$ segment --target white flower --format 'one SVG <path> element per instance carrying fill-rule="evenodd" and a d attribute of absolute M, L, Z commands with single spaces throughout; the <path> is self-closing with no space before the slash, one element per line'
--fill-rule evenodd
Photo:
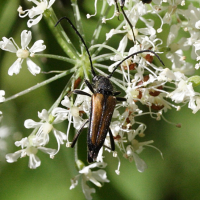
<path fill-rule="evenodd" d="M 62 120 L 68 119 L 69 123 L 66 135 L 67 135 L 67 142 L 70 130 L 71 123 L 73 123 L 74 128 L 78 130 L 82 127 L 83 123 L 85 122 L 80 115 L 80 111 L 87 113 L 89 112 L 89 103 L 91 98 L 84 95 L 78 95 L 74 104 L 72 106 L 72 104 L 68 96 L 66 96 L 65 95 L 64 100 L 61 101 L 61 104 L 67 108 L 67 109 L 59 107 L 53 109 L 52 114 L 55 117 L 61 116 L 60 118 L 64 119 Z M 84 127 L 88 127 L 88 123 L 86 123 Z M 67 145 L 68 147 L 68 144 Z"/>
<path fill-rule="evenodd" d="M 195 27 L 198 29 L 200 29 L 200 20 L 195 23 Z"/>
<path fill-rule="evenodd" d="M 36 6 L 35 8 L 34 6 L 30 9 L 28 9 L 23 11 L 21 6 L 20 5 L 18 9 L 19 15 L 22 19 L 23 18 L 27 16 L 28 15 L 30 19 L 28 20 L 27 25 L 29 28 L 32 27 L 32 26 L 37 24 L 42 18 L 44 12 L 52 6 L 55 1 L 56 0 L 40 0 L 40 2 L 36 0 L 27 0 L 32 2 L 37 5 Z"/>
<path fill-rule="evenodd" d="M 130 145 L 128 147 L 127 145 L 126 152 L 126 153 L 128 157 L 132 157 L 134 159 L 135 163 L 136 166 L 138 171 L 140 172 L 144 172 L 145 170 L 146 168 L 147 170 L 147 165 L 144 161 L 144 160 L 139 157 L 134 151 L 133 147 Z M 129 159 L 130 161 L 130 158 Z"/>
<path fill-rule="evenodd" d="M 195 114 L 200 108 L 200 96 L 196 96 L 192 98 L 191 98 L 189 103 L 188 106 L 189 108 L 193 110 L 193 112 L 191 113 Z"/>
<path fill-rule="evenodd" d="M 2 97 L 5 95 L 5 91 L 4 90 L 0 90 L 0 103 L 5 101 L 5 97 Z"/>
<path fill-rule="evenodd" d="M 61 122 L 60 118 L 58 115 L 56 119 L 52 120 L 51 117 L 53 118 L 52 116 L 48 114 L 47 110 L 43 109 L 41 113 L 39 111 L 38 113 L 38 117 L 44 122 L 35 122 L 34 120 L 30 119 L 25 120 L 24 125 L 25 127 L 29 129 L 30 128 L 39 128 L 39 129 L 36 135 L 39 139 L 40 141 L 40 145 L 46 145 L 49 141 L 49 132 L 52 131 L 57 141 L 58 147 L 58 148 L 57 152 L 54 153 L 56 154 L 58 152 L 60 148 L 60 144 L 64 144 L 64 142 L 62 141 L 67 139 L 66 133 L 65 135 L 63 132 L 56 130 L 53 126 L 53 124 L 56 124 Z"/>
<path fill-rule="evenodd" d="M 128 157 L 130 162 L 133 160 L 135 161 L 135 165 L 136 165 L 138 171 L 140 172 L 144 172 L 147 167 L 146 163 L 137 155 L 139 154 L 143 151 L 144 147 L 145 146 L 149 146 L 154 148 L 156 148 L 148 144 L 154 143 L 153 142 L 152 140 L 143 142 L 139 142 L 138 140 L 134 139 L 131 140 L 131 145 L 128 145 L 126 148 L 126 152 L 125 157 Z M 136 138 L 134 137 L 142 130 L 138 129 L 140 130 L 138 133 L 136 129 L 136 133 L 135 131 L 134 134 L 133 138 Z"/>
<path fill-rule="evenodd" d="M 36 155 L 38 151 L 39 150 L 50 155 L 51 158 L 54 154 L 55 155 L 56 150 L 55 149 L 47 148 L 41 146 L 39 140 L 36 136 L 30 136 L 25 138 L 24 138 L 20 141 L 15 142 L 16 147 L 17 146 L 21 146 L 22 149 L 13 153 L 7 154 L 6 157 L 7 162 L 11 163 L 15 162 L 20 158 L 27 156 L 29 156 L 29 165 L 28 163 L 29 168 L 34 169 L 40 166 L 41 165 L 41 161 L 40 160 Z"/>
<path fill-rule="evenodd" d="M 187 83 L 187 81 L 183 80 L 181 80 L 178 84 L 176 89 L 168 95 L 175 103 L 183 103 L 191 98 L 195 96 L 195 93 L 191 82 Z"/>
<path fill-rule="evenodd" d="M 168 68 L 166 68 L 162 70 L 157 78 L 158 81 L 165 81 L 170 82 L 174 80 L 176 80 L 176 76 L 175 76 L 173 71 Z"/>
<path fill-rule="evenodd" d="M 80 106 L 76 106 L 77 103 L 75 101 L 74 105 L 71 105 L 71 102 L 68 96 L 66 96 L 65 95 L 64 100 L 60 101 L 62 102 L 60 103 L 68 109 L 60 108 L 61 107 L 54 108 L 52 112 L 53 116 L 59 116 L 57 115 L 63 116 L 63 119 L 68 119 L 71 123 L 71 117 L 73 120 L 74 128 L 78 129 L 82 126 L 83 120 L 79 115 L 80 110 L 85 112 L 85 109 L 80 109 L 84 107 L 83 104 L 80 108 Z M 82 101 L 82 96 L 83 98 L 87 98 L 86 96 L 82 95 L 78 95 L 77 100 L 78 103 L 81 103 Z M 81 97 L 81 101 L 80 99 Z"/>
<path fill-rule="evenodd" d="M 197 53 L 198 50 L 199 52 L 200 48 L 200 39 L 198 40 L 196 40 L 193 45 L 195 49 L 195 53 L 196 53 L 198 57 L 199 55 Z"/>
<path fill-rule="evenodd" d="M 187 27 L 191 27 L 194 31 L 196 27 L 197 30 L 198 28 L 199 21 L 200 11 L 199 7 L 195 7 L 191 2 L 190 5 L 189 4 L 188 9 L 183 10 L 182 13 L 187 20 L 186 19 L 187 25 L 186 23 Z"/>
<path fill-rule="evenodd" d="M 160 8 L 163 8 L 159 10 L 162 11 L 166 10 L 167 11 L 164 16 L 163 19 L 163 23 L 171 24 L 173 16 L 175 15 L 175 16 L 179 22 L 180 21 L 182 20 L 180 18 L 179 15 L 183 15 L 184 12 L 184 8 L 183 10 L 182 6 L 179 7 L 179 5 L 185 5 L 184 4 L 182 0 L 178 0 L 174 1 L 172 0 L 168 0 L 168 4 L 167 6 L 163 6 Z"/>
<path fill-rule="evenodd" d="M 144 160 L 141 159 L 138 154 L 139 154 L 143 151 L 145 146 L 151 147 L 159 151 L 162 157 L 162 154 L 159 149 L 158 149 L 150 144 L 153 143 L 153 140 L 146 141 L 142 142 L 140 142 L 134 138 L 137 136 L 142 137 L 146 136 L 144 134 L 145 128 L 146 130 L 146 125 L 142 124 L 140 124 L 136 130 L 131 130 L 130 128 L 127 132 L 128 136 L 128 141 L 132 144 L 127 145 L 125 149 L 124 157 L 129 159 L 129 160 L 131 163 L 134 159 L 136 167 L 139 172 L 144 172 L 147 167 L 147 165 Z"/>
<path fill-rule="evenodd" d="M 34 53 L 37 52 L 43 51 L 47 47 L 42 43 L 45 41 L 41 40 L 37 40 L 30 49 L 28 46 L 32 38 L 32 36 L 31 31 L 24 30 L 21 34 L 21 50 L 14 41 L 13 38 L 9 38 L 3 37 L 3 41 L 0 41 L 0 49 L 14 53 L 15 53 L 18 58 L 12 65 L 9 69 L 8 72 L 8 73 L 11 77 L 13 74 L 18 74 L 22 66 L 21 66 L 24 59 L 26 59 L 28 70 L 34 75 L 39 74 L 41 69 L 40 68 L 40 67 L 35 64 L 30 58 L 27 57 L 32 56 L 34 56 Z"/>
<path fill-rule="evenodd" d="M 183 51 L 187 51 L 191 45 L 189 41 L 194 39 L 191 38 L 187 39 L 183 37 L 177 42 L 175 42 L 175 38 L 176 40 L 179 32 L 180 26 L 180 25 L 173 24 L 170 29 L 170 30 L 167 41 L 167 48 L 168 46 L 170 50 L 166 55 L 166 56 L 172 63 L 172 67 L 173 71 L 180 71 L 185 74 L 188 75 L 190 75 L 194 73 L 194 68 L 192 64 L 188 63 L 185 61 L 185 57 L 183 53 Z"/>
<path fill-rule="evenodd" d="M 95 193 L 95 189 L 94 188 L 90 188 L 86 183 L 88 181 L 92 182 L 94 184 L 99 187 L 103 187 L 102 186 L 100 182 L 109 182 L 106 175 L 106 171 L 105 171 L 101 169 L 96 171 L 94 171 L 90 170 L 96 167 L 105 168 L 107 164 L 105 163 L 104 163 L 97 162 L 85 167 L 83 167 L 83 169 L 79 171 L 79 175 L 78 175 L 72 179 L 71 180 L 72 185 L 71 183 L 70 189 L 74 189 L 77 186 L 79 177 L 81 177 L 81 183 L 83 192 L 87 200 L 91 200 L 92 198 L 91 193 Z"/>
<path fill-rule="evenodd" d="M 117 4 L 115 2 L 115 0 L 107 0 L 107 4 L 108 2 L 109 6 Z"/>

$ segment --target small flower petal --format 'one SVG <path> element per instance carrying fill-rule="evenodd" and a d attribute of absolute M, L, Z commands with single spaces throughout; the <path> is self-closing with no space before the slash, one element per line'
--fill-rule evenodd
<path fill-rule="evenodd" d="M 30 154 L 29 157 L 29 164 L 28 165 L 30 169 L 35 169 L 41 165 L 41 162 L 39 158 L 34 154 Z"/>
<path fill-rule="evenodd" d="M 20 156 L 21 156 L 22 150 L 18 150 L 20 151 L 17 151 L 13 153 L 7 154 L 6 156 L 6 160 L 8 163 L 12 163 L 17 161 Z"/>
<path fill-rule="evenodd" d="M 133 153 L 133 155 L 137 169 L 139 172 L 144 172 L 145 170 L 146 168 L 147 170 L 147 166 L 145 162 L 144 163 L 144 159 L 143 161 L 136 153 Z"/>
<path fill-rule="evenodd" d="M 32 34 L 31 31 L 24 30 L 23 32 L 22 30 L 21 37 L 21 43 L 22 49 L 25 49 L 29 44 L 32 38 Z"/>
<path fill-rule="evenodd" d="M 45 109 L 43 109 L 42 112 L 38 112 L 38 117 L 43 120 L 46 120 L 44 121 L 48 122 L 49 114 L 48 116 L 48 111 Z"/>
<path fill-rule="evenodd" d="M 198 29 L 200 29 L 200 20 L 195 23 L 195 27 Z"/>
<path fill-rule="evenodd" d="M 40 52 L 44 50 L 45 48 L 46 50 L 46 46 L 45 45 L 41 45 L 45 42 L 42 40 L 38 40 L 38 42 L 37 40 L 29 50 L 31 53 Z"/>
<path fill-rule="evenodd" d="M 39 74 L 41 70 L 42 69 L 31 60 L 32 59 L 27 58 L 26 60 L 28 68 L 29 71 L 34 75 Z"/>
<path fill-rule="evenodd" d="M 11 40 L 6 38 L 6 37 L 1 38 L 4 40 L 2 41 L 0 41 L 0 47 L 2 50 L 9 51 L 9 52 L 16 53 L 17 51 L 16 47 L 14 45 L 12 41 L 11 43 Z"/>
<path fill-rule="evenodd" d="M 8 72 L 8 73 L 11 77 L 13 74 L 18 74 L 20 72 L 21 66 L 21 61 L 20 63 L 21 59 L 20 58 L 16 60 L 9 69 Z"/>
<path fill-rule="evenodd" d="M 48 4 L 48 7 L 46 8 L 50 8 L 53 4 L 55 1 L 56 0 L 50 0 Z"/>
<path fill-rule="evenodd" d="M 91 188 L 87 185 L 85 180 L 83 178 L 81 184 L 82 185 L 82 189 L 86 199 L 88 200 L 92 200 L 92 198 L 91 193 L 95 193 L 96 190 L 93 188 Z"/>
<path fill-rule="evenodd" d="M 24 125 L 27 129 L 32 128 L 36 128 L 41 126 L 43 124 L 40 122 L 35 122 L 35 121 L 31 119 L 27 119 L 26 121 L 25 119 Z"/>
<path fill-rule="evenodd" d="M 47 154 L 51 155 L 55 155 L 56 151 L 56 149 L 49 148 L 43 147 L 38 147 L 38 151 L 39 150 Z"/>
<path fill-rule="evenodd" d="M 27 25 L 29 28 L 38 23 L 42 18 L 42 14 L 40 14 L 37 18 L 33 19 L 29 19 L 27 23 Z"/>
<path fill-rule="evenodd" d="M 0 103 L 5 101 L 5 97 L 2 97 L 5 95 L 5 91 L 4 90 L 0 90 Z"/>
<path fill-rule="evenodd" d="M 95 179 L 100 182 L 110 182 L 107 178 L 106 171 L 104 170 L 97 170 L 99 171 L 95 171 L 92 173 L 94 178 Z"/>

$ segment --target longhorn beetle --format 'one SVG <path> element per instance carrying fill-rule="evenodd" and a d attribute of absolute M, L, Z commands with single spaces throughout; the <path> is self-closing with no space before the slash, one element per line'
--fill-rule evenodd
<path fill-rule="evenodd" d="M 73 140 L 71 147 L 73 148 L 81 132 L 85 125 L 89 122 L 88 135 L 87 134 L 88 156 L 88 162 L 90 163 L 95 161 L 102 146 L 103 146 L 107 133 L 109 133 L 111 146 L 110 148 L 113 152 L 115 149 L 115 145 L 113 136 L 111 131 L 109 127 L 110 125 L 115 106 L 118 101 L 126 101 L 126 98 L 120 97 L 116 97 L 122 92 L 114 91 L 113 86 L 109 79 L 110 79 L 117 68 L 127 59 L 135 55 L 146 52 L 152 53 L 158 58 L 160 62 L 164 65 L 164 64 L 158 55 L 154 52 L 150 50 L 142 50 L 134 53 L 128 56 L 121 61 L 113 70 L 110 75 L 106 77 L 101 75 L 97 75 L 94 69 L 92 62 L 91 56 L 85 42 L 80 34 L 76 28 L 72 23 L 68 17 L 63 17 L 56 23 L 56 27 L 61 20 L 66 19 L 75 31 L 81 40 L 85 47 L 88 55 L 91 67 L 91 72 L 93 77 L 92 80 L 92 84 L 87 80 L 85 80 L 85 83 L 93 94 L 92 95 L 81 90 L 76 89 L 72 92 L 75 94 L 84 95 L 91 97 L 90 118 L 84 122 L 82 126 L 78 131 Z"/>

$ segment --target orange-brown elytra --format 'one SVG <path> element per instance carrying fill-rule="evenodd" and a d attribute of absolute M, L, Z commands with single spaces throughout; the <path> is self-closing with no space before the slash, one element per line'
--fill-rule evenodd
<path fill-rule="evenodd" d="M 154 52 L 150 50 L 145 50 L 139 51 L 130 55 L 125 58 L 119 63 L 115 67 L 111 74 L 106 77 L 98 74 L 97 76 L 92 64 L 92 60 L 88 49 L 86 44 L 82 37 L 70 20 L 66 17 L 62 17 L 56 24 L 55 27 L 61 20 L 66 19 L 75 31 L 81 40 L 85 47 L 88 55 L 91 66 L 91 72 L 93 77 L 92 80 L 92 84 L 87 80 L 85 80 L 85 83 L 88 87 L 92 93 L 92 95 L 81 90 L 76 89 L 72 92 L 76 94 L 90 96 L 91 98 L 90 116 L 88 120 L 86 120 L 82 126 L 78 131 L 73 140 L 71 146 L 73 148 L 81 132 L 85 125 L 89 122 L 88 135 L 87 134 L 88 156 L 88 162 L 90 163 L 95 161 L 98 155 L 99 151 L 104 144 L 105 139 L 108 133 L 110 137 L 110 144 L 111 144 L 110 148 L 113 152 L 115 149 L 115 145 L 113 136 L 111 131 L 109 127 L 110 125 L 115 106 L 118 101 L 126 101 L 126 98 L 120 97 L 116 97 L 121 93 L 119 91 L 115 91 L 111 82 L 110 79 L 117 68 L 127 59 L 131 57 L 140 53 L 149 52 L 154 54 L 160 61 L 164 65 L 158 55 Z"/>

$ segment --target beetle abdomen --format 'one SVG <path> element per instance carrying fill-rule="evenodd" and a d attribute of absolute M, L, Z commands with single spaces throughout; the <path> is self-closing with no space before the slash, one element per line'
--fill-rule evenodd
<path fill-rule="evenodd" d="M 88 135 L 88 162 L 92 162 L 95 161 L 99 151 L 101 147 L 102 147 L 109 128 L 112 117 L 116 103 L 116 99 L 115 96 L 110 96 L 104 95 L 100 93 L 96 93 L 92 95 L 91 104 L 91 108 L 89 124 Z"/>

